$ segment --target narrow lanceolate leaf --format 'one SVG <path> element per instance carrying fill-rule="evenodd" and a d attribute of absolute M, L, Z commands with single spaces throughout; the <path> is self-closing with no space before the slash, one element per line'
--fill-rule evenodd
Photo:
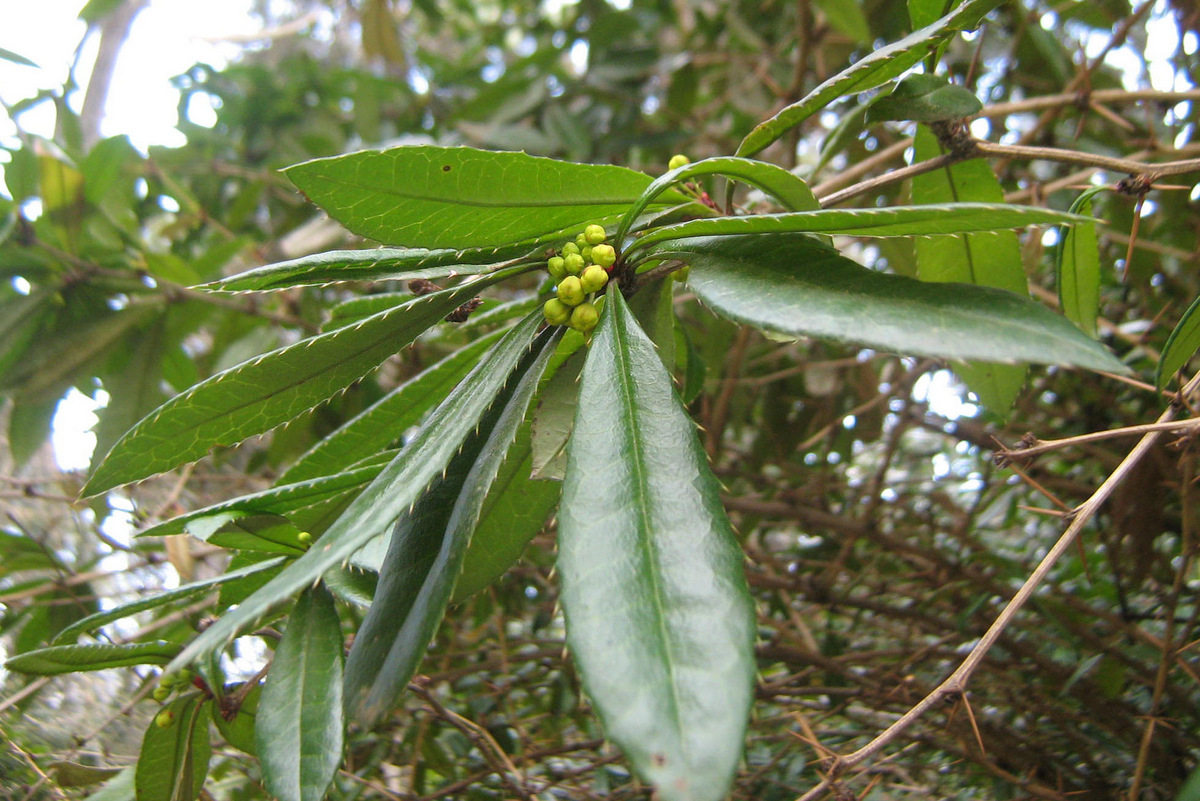
<path fill-rule="evenodd" d="M 198 636 L 177 658 L 175 667 L 180 668 L 226 644 L 243 629 L 260 621 L 267 613 L 322 576 L 328 570 L 343 563 L 371 539 L 383 532 L 416 502 L 426 488 L 445 468 L 506 384 L 528 363 L 532 338 L 543 321 L 540 308 L 513 328 L 428 418 L 414 437 L 358 496 L 312 546 L 309 551 Z"/>
<path fill-rule="evenodd" d="M 877 99 L 868 109 L 866 119 L 870 121 L 903 120 L 925 122 L 959 119 L 973 115 L 982 110 L 983 106 L 972 91 L 963 86 L 950 83 L 945 76 L 918 73 L 907 76 L 898 82 L 891 93 Z"/>
<path fill-rule="evenodd" d="M 699 176 L 715 174 L 726 175 L 756 187 L 773 196 L 789 211 L 800 211 L 818 209 L 820 204 L 804 181 L 786 170 L 775 165 L 749 159 L 730 157 L 716 157 L 685 165 L 669 171 L 653 181 L 623 216 L 615 234 L 614 241 L 621 243 L 638 216 L 657 198 L 675 184 Z"/>
<path fill-rule="evenodd" d="M 339 619 L 332 596 L 321 583 L 300 595 L 289 617 L 287 627 L 276 651 L 259 702 L 255 724 L 255 745 L 267 791 L 279 801 L 322 801 L 341 762 L 343 742 L 342 689 L 343 641 Z"/>
<path fill-rule="evenodd" d="M 193 693 L 177 699 L 163 708 L 159 717 L 152 721 L 143 738 L 134 778 L 136 801 L 192 801 L 198 796 L 206 778 L 211 751 L 207 722 L 209 710 L 207 700 Z M 159 725 L 160 720 L 166 725 Z"/>
<path fill-rule="evenodd" d="M 146 643 L 63 645 L 51 646 L 19 654 L 7 660 L 4 666 L 9 671 L 38 675 L 50 675 L 140 665 L 166 665 L 181 651 L 178 644 L 159 641 Z"/>
<path fill-rule="evenodd" d="M 58 645 L 64 643 L 84 632 L 93 631 L 106 624 L 148 610 L 171 604 L 183 603 L 203 596 L 226 584 L 232 584 L 255 574 L 275 567 L 284 561 L 280 556 L 243 568 L 230 571 L 219 576 L 195 582 L 88 616 L 72 624 L 57 634 L 51 644 Z M 171 650 L 163 656 L 164 663 L 172 658 L 179 650 L 177 646 L 172 646 Z"/>
<path fill-rule="evenodd" d="M 789 130 L 841 97 L 874 88 L 899 75 L 922 60 L 939 44 L 958 32 L 975 28 L 984 16 L 1004 0 L 967 0 L 950 14 L 896 42 L 873 51 L 850 67 L 824 82 L 798 102 L 788 106 L 752 130 L 739 145 L 737 156 L 749 157 L 759 152 L 781 137 Z"/>
<path fill-rule="evenodd" d="M 652 180 L 644 174 L 618 166 L 569 163 L 512 152 L 493 152 L 464 147 L 406 146 L 383 151 L 368 151 L 306 162 L 285 170 L 289 178 L 314 202 L 353 232 L 387 244 L 416 248 L 489 248 L 535 239 L 623 213 Z M 683 197 L 675 195 L 668 202 L 679 203 Z"/>
<path fill-rule="evenodd" d="M 651 250 L 655 257 L 681 259 L 692 266 L 688 284 L 702 302 L 718 314 L 777 335 L 821 337 L 906 354 L 947 358 L 1073 365 L 1125 374 L 1129 370 L 1101 345 L 1087 337 L 1062 316 L 1033 301 L 1010 292 L 967 284 L 925 282 L 866 269 L 805 234 L 789 234 L 769 238 L 756 236 L 689 239 L 666 243 Z"/>
<path fill-rule="evenodd" d="M 92 496 L 118 485 L 142 479 L 200 458 L 215 446 L 232 445 L 294 419 L 297 415 L 321 403 L 373 369 L 479 291 L 479 283 L 415 298 L 411 302 L 368 318 L 356 325 L 344 327 L 259 356 L 211 377 L 164 404 L 125 435 L 96 470 L 82 492 Z"/>
<path fill-rule="evenodd" d="M 519 259 L 536 249 L 533 242 L 494 248 L 428 250 L 424 249 L 384 248 L 365 250 L 339 250 L 320 253 L 259 267 L 203 285 L 201 289 L 217 291 L 264 291 L 348 281 L 412 280 L 417 278 L 434 279 L 486 273 L 513 259 Z"/>
<path fill-rule="evenodd" d="M 621 746 L 636 769 L 664 801 L 716 801 L 724 798 L 740 757 L 752 697 L 754 614 L 742 567 L 742 555 L 719 500 L 719 487 L 698 441 L 695 427 L 674 392 L 671 378 L 619 293 L 610 293 L 582 375 L 580 407 L 568 451 L 568 464 L 559 515 L 559 568 L 568 645 L 608 736 Z"/>
<path fill-rule="evenodd" d="M 279 479 L 280 484 L 291 483 L 334 473 L 347 469 L 350 465 L 377 452 L 399 438 L 410 428 L 418 423 L 427 411 L 441 401 L 462 379 L 485 351 L 495 343 L 498 335 L 488 335 L 477 339 L 469 345 L 426 369 L 392 391 L 324 438 L 298 459 Z"/>
<path fill-rule="evenodd" d="M 546 330 L 535 347 L 539 354 L 523 374 L 500 395 L 444 471 L 395 527 L 383 562 L 373 603 L 357 634 L 347 660 L 345 697 L 348 713 L 364 726 L 372 726 L 391 711 L 424 655 L 449 602 L 484 501 L 504 461 L 561 331 Z"/>
<path fill-rule="evenodd" d="M 720 236 L 756 234 L 806 233 L 870 237 L 923 236 L 1003 231 L 1028 225 L 1087 223 L 1089 218 L 1042 208 L 1010 205 L 999 203 L 941 203 L 917 206 L 899 206 L 875 209 L 832 209 L 787 213 L 695 220 L 653 229 L 638 239 L 626 252 L 633 253 L 665 240 L 695 236 Z"/>
<path fill-rule="evenodd" d="M 1161 389 L 1168 383 L 1178 370 L 1182 368 L 1200 348 L 1200 297 L 1198 297 L 1185 312 L 1180 321 L 1170 335 L 1161 355 L 1156 374 L 1156 386 Z"/>
<path fill-rule="evenodd" d="M 1083 192 L 1071 205 L 1071 212 L 1087 216 L 1089 221 L 1070 226 L 1063 226 L 1059 231 L 1059 244 L 1056 252 L 1057 284 L 1061 308 L 1065 316 L 1080 327 L 1084 332 L 1093 337 L 1097 335 L 1097 319 L 1099 312 L 1100 262 L 1095 223 L 1090 219 L 1094 197 L 1106 188 L 1094 187 Z"/>
<path fill-rule="evenodd" d="M 1027 297 L 1028 288 L 1018 239 L 1014 233 L 1006 231 L 994 234 L 967 234 L 916 240 L 915 246 L 919 279 L 926 281 L 951 281 L 1001 288 Z M 914 176 L 912 190 L 913 201 L 924 203 L 970 202 L 1003 203 L 1003 189 L 987 161 L 977 159 L 948 165 L 938 170 Z M 1027 371 L 1024 366 L 972 363 L 956 366 L 955 370 L 969 387 L 991 411 L 1002 414 L 1009 408 L 1023 385 Z M 944 152 L 935 135 L 926 126 L 919 126 L 915 140 L 914 159 L 918 162 L 934 158 Z"/>

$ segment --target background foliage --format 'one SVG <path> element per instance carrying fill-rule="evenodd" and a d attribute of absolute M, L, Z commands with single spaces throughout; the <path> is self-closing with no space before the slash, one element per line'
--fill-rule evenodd
<path fill-rule="evenodd" d="M 310 2 L 260 7 L 268 37 L 223 71 L 200 64 L 178 79 L 185 147 L 140 153 L 121 137 L 101 141 L 62 97 L 36 97 L 8 111 L 54 102 L 61 124 L 53 141 L 26 134 L 6 145 L 5 196 L 0 196 L 0 390 L 7 396 L 0 579 L 2 639 L 10 655 L 38 649 L 85 615 L 231 569 L 224 549 L 163 527 L 163 538 L 129 538 L 126 519 L 141 529 L 276 483 L 298 457 L 355 414 L 504 321 L 504 302 L 530 297 L 536 277 L 505 283 L 467 325 L 440 325 L 333 400 L 238 448 L 219 448 L 195 465 L 81 503 L 82 475 L 57 473 L 43 447 L 57 403 L 70 388 L 108 401 L 96 429 L 98 456 L 165 399 L 242 360 L 393 304 L 401 282 L 321 285 L 259 295 L 216 295 L 189 288 L 260 265 L 368 243 L 320 217 L 279 171 L 305 160 L 390 144 L 462 144 L 663 173 L 669 155 L 730 156 L 758 125 L 852 63 L 939 17 L 944 9 L 895 1 L 613 4 Z M 944 142 L 849 95 L 757 154 L 805 178 L 825 205 L 869 208 L 948 199 L 1021 202 L 1066 211 L 1094 179 L 1110 187 L 1074 209 L 1104 219 L 1095 253 L 1044 229 L 933 240 L 839 240 L 845 252 L 872 268 L 928 279 L 929 248 L 959 248 L 972 265 L 1005 248 L 1020 255 L 1032 295 L 1053 305 L 1074 260 L 1099 259 L 1099 286 L 1078 288 L 1063 310 L 1098 308 L 1097 333 L 1137 374 L 1142 386 L 1074 369 L 964 367 L 824 341 L 779 341 L 709 314 L 678 290 L 675 372 L 743 548 L 759 617 L 754 712 L 733 798 L 795 799 L 828 773 L 827 756 L 855 751 L 926 694 L 960 661 L 1064 528 L 1064 513 L 1087 499 L 1129 450 L 1128 438 L 1083 442 L 1001 466 L 992 457 L 1030 432 L 1041 441 L 1153 422 L 1167 403 L 1152 387 L 1165 349 L 1168 379 L 1195 351 L 1184 326 L 1169 349 L 1168 338 L 1197 295 L 1197 208 L 1190 175 L 1162 179 L 1149 191 L 1095 164 L 1001 152 L 909 180 L 869 180 L 938 153 Z M 1184 787 L 1197 759 L 1194 446 L 1186 432 L 1142 459 L 973 676 L 968 698 L 925 715 L 865 771 L 843 775 L 839 789 L 863 797 L 1193 798 Z M 499 582 L 453 606 L 401 707 L 371 731 L 351 729 L 332 789 L 333 798 L 646 798 L 651 793 L 603 736 L 564 645 L 552 520 Z M 950 39 L 940 68 L 983 102 L 970 129 L 983 141 L 1154 162 L 1194 158 L 1200 22 L 1188 4 L 1004 2 L 979 32 Z M 149 699 L 159 671 L 145 668 L 48 677 L 5 677 L 0 792 L 11 798 L 132 798 L 132 764 L 159 706 Z M 210 765 L 205 792 L 216 798 L 262 798 L 253 737 L 218 720 L 211 753 L 182 749 Z M 204 627 L 211 604 L 237 603 L 226 586 L 220 599 L 198 594 L 177 610 L 104 627 L 99 643 L 163 642 L 162 663 Z M 292 617 L 238 641 L 225 667 L 232 681 L 251 678 L 273 648 L 300 647 L 291 625 L 326 615 L 332 602 L 323 590 L 307 594 Z M 451 363 L 411 391 L 439 398 L 467 368 Z M 186 119 L 193 93 L 214 97 L 219 121 L 210 129 Z M 742 208 L 777 210 L 767 195 L 737 194 Z M 341 601 L 345 633 L 357 630 L 363 610 Z M 533 530 L 554 499 L 530 499 Z M 160 741 L 153 752 L 177 760 L 177 743 Z M 170 707 L 185 717 L 196 704 L 179 698 Z M 947 368 L 971 383 L 979 405 Z M 724 185 L 701 183 L 719 201 Z M 89 14 L 117 13 L 93 1 Z"/>

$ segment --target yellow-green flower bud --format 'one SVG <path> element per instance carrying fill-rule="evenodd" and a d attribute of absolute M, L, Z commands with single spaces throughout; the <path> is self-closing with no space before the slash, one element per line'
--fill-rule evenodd
<path fill-rule="evenodd" d="M 569 322 L 571 315 L 571 308 L 557 298 L 552 298 L 547 301 L 543 307 L 544 316 L 547 322 L 552 325 L 565 325 Z"/>
<path fill-rule="evenodd" d="M 594 264 L 587 267 L 580 276 L 580 281 L 583 291 L 588 294 L 595 292 L 603 288 L 608 280 L 608 275 L 604 268 L 598 264 Z"/>
<path fill-rule="evenodd" d="M 554 256 L 549 259 L 547 265 L 548 272 L 555 281 L 559 281 L 567 275 L 564 258 L 560 256 Z"/>
<path fill-rule="evenodd" d="M 615 249 L 610 245 L 603 244 L 592 247 L 592 260 L 597 264 L 606 269 L 612 266 L 616 260 L 616 256 Z"/>
<path fill-rule="evenodd" d="M 170 687 L 161 684 L 155 688 L 152 693 L 152 698 L 156 701 L 160 703 L 164 701 L 170 696 L 172 691 Z"/>
<path fill-rule="evenodd" d="M 583 247 L 580 254 L 586 263 L 590 263 L 594 260 L 592 258 L 593 246 L 589 245 Z"/>
<path fill-rule="evenodd" d="M 562 247 L 561 253 L 564 258 L 572 254 L 579 254 L 581 251 L 580 247 L 574 242 L 568 242 Z"/>
<path fill-rule="evenodd" d="M 574 241 L 577 246 L 581 249 L 588 245 L 589 243 L 584 233 L 580 232 L 576 237 Z"/>
<path fill-rule="evenodd" d="M 586 294 L 583 289 L 579 278 L 575 276 L 568 276 L 559 283 L 557 291 L 557 299 L 568 306 L 577 306 L 583 302 Z"/>
<path fill-rule="evenodd" d="M 313 536 L 310 532 L 302 531 L 297 534 L 297 539 L 300 545 L 307 547 L 313 540 Z"/>
<path fill-rule="evenodd" d="M 155 725 L 160 728 L 168 728 L 174 721 L 175 716 L 173 711 L 169 710 L 162 710 L 157 715 L 154 720 Z"/>
<path fill-rule="evenodd" d="M 582 303 L 573 310 L 570 319 L 570 327 L 582 333 L 585 333 L 593 329 L 597 324 L 599 318 L 599 314 L 594 305 L 590 303 Z"/>
<path fill-rule="evenodd" d="M 586 263 L 582 255 L 576 253 L 564 257 L 564 264 L 567 275 L 578 276 L 583 270 Z"/>
<path fill-rule="evenodd" d="M 681 154 L 676 154 L 669 159 L 668 168 L 672 170 L 682 167 L 690 163 L 690 159 L 686 156 Z"/>
<path fill-rule="evenodd" d="M 606 239 L 606 233 L 604 227 L 598 224 L 590 224 L 585 228 L 584 235 L 587 243 L 591 245 L 597 245 L 603 243 Z"/>

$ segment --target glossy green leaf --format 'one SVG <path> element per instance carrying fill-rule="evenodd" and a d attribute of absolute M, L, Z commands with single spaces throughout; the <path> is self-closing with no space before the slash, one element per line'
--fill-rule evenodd
<path fill-rule="evenodd" d="M 136 801 L 192 801 L 198 796 L 206 778 L 211 749 L 207 727 L 208 709 L 207 700 L 194 693 L 178 698 L 164 707 L 163 712 L 169 713 L 172 719 L 168 725 L 161 726 L 155 721 L 151 722 L 144 735 L 135 772 Z"/>
<path fill-rule="evenodd" d="M 347 561 L 356 551 L 383 532 L 418 500 L 426 486 L 439 476 L 491 404 L 529 355 L 529 344 L 543 320 L 540 308 L 516 326 L 484 357 L 468 377 L 430 415 L 414 437 L 350 505 L 304 555 L 233 610 L 227 612 L 183 650 L 173 667 L 180 668 L 225 644 L 245 628 L 255 624 L 270 611 L 319 578 L 326 571 Z"/>
<path fill-rule="evenodd" d="M 965 87 L 953 84 L 944 76 L 918 73 L 907 76 L 899 81 L 890 94 L 877 98 L 868 108 L 867 121 L 885 121 L 894 120 L 927 122 L 959 119 L 968 117 L 981 111 L 983 106 L 974 93 Z"/>
<path fill-rule="evenodd" d="M 559 515 L 559 567 L 568 646 L 609 738 L 621 746 L 636 770 L 664 801 L 716 801 L 724 798 L 740 758 L 753 689 L 755 618 L 742 567 L 742 554 L 719 500 L 719 487 L 698 440 L 695 426 L 675 395 L 671 378 L 619 293 L 611 293 L 594 336 L 581 380 L 581 396 L 589 399 L 576 415 Z"/>
<path fill-rule="evenodd" d="M 643 211 L 674 184 L 704 175 L 720 174 L 740 180 L 774 196 L 789 211 L 801 211 L 817 209 L 821 206 L 804 181 L 786 170 L 770 163 L 735 157 L 714 157 L 670 170 L 653 181 L 623 215 L 614 237 L 615 242 L 622 243 L 634 222 Z"/>
<path fill-rule="evenodd" d="M 215 589 L 267 570 L 283 563 L 284 559 L 277 557 L 243 568 L 231 570 L 218 576 L 193 582 L 174 589 L 164 591 L 153 596 L 124 604 L 93 614 L 74 623 L 57 634 L 51 643 L 58 645 L 89 631 L 94 631 L 108 623 L 152 609 L 172 604 L 183 603 L 202 597 Z M 178 647 L 170 655 L 177 653 Z"/>
<path fill-rule="evenodd" d="M 695 220 L 653 229 L 635 241 L 626 253 L 638 252 L 658 243 L 672 239 L 696 236 L 736 236 L 750 234 L 806 233 L 872 237 L 916 236 L 944 235 L 971 232 L 992 232 L 1038 224 L 1086 223 L 1088 218 L 1042 208 L 995 203 L 940 203 L 917 206 L 898 206 L 874 209 L 830 209 L 802 212 Z"/>
<path fill-rule="evenodd" d="M 260 698 L 255 725 L 256 750 L 262 767 L 263 783 L 268 792 L 280 801 L 322 801 L 342 760 L 344 726 L 342 712 L 343 644 L 340 622 L 332 597 L 321 583 L 300 595 L 289 617 L 287 626 L 277 648 Z"/>
<path fill-rule="evenodd" d="M 1200 348 L 1200 296 L 1188 308 L 1168 338 L 1163 350 L 1156 372 L 1156 386 L 1161 389 L 1166 386 L 1178 370 L 1182 368 Z"/>
<path fill-rule="evenodd" d="M 191 523 L 186 527 L 189 534 L 214 546 L 234 550 L 245 550 L 289 556 L 297 556 L 305 552 L 306 547 L 300 540 L 301 531 L 288 518 L 273 514 L 249 513 L 235 511 L 202 518 Z"/>
<path fill-rule="evenodd" d="M 82 492 L 92 496 L 121 484 L 139 480 L 200 458 L 215 446 L 232 445 L 294 419 L 299 414 L 324 401 L 370 371 L 462 303 L 475 296 L 486 282 L 479 283 L 418 297 L 403 306 L 370 317 L 359 324 L 331 331 L 255 358 L 206 379 L 160 407 L 125 435 L 98 467 Z"/>
<path fill-rule="evenodd" d="M 518 380 L 515 376 L 506 392 L 501 393 L 442 474 L 398 522 L 392 534 L 371 608 L 363 621 L 347 659 L 345 696 L 348 713 L 364 726 L 370 727 L 391 711 L 423 657 L 450 600 L 470 540 L 486 498 L 508 452 L 562 329 L 546 329 L 533 348 L 537 355 Z"/>
<path fill-rule="evenodd" d="M 536 239 L 621 214 L 651 182 L 649 176 L 623 167 L 570 163 L 513 152 L 493 152 L 464 147 L 439 147 L 422 145 L 363 152 L 306 162 L 285 170 L 289 178 L 314 202 L 353 232 L 388 244 L 416 248 L 489 248 Z"/>
<path fill-rule="evenodd" d="M 916 30 L 931 24 L 949 12 L 961 0 L 908 0 L 908 10 L 912 28 Z"/>
<path fill-rule="evenodd" d="M 555 369 L 539 394 L 533 415 L 531 435 L 531 459 L 532 477 L 541 480 L 560 480 L 565 476 L 566 448 L 572 428 L 579 395 L 578 379 L 582 369 L 585 353 L 576 351 Z"/>
<path fill-rule="evenodd" d="M 1097 318 L 1099 314 L 1100 260 L 1095 223 L 1090 218 L 1087 222 L 1060 228 L 1058 246 L 1056 250 L 1056 274 L 1060 305 L 1064 315 L 1090 336 L 1097 337 Z M 1072 203 L 1071 212 L 1090 217 L 1095 196 L 1101 192 L 1106 191 L 1106 187 L 1095 187 L 1085 191 Z"/>
<path fill-rule="evenodd" d="M 324 252 L 259 267 L 206 284 L 199 288 L 217 291 L 265 291 L 346 281 L 406 281 L 421 278 L 429 280 L 487 273 L 514 260 L 520 260 L 536 248 L 532 242 L 493 248 L 428 250 L 424 249 L 384 248 L 365 250 L 340 250 Z"/>
<path fill-rule="evenodd" d="M 739 145 L 736 155 L 745 157 L 752 156 L 782 137 L 785 133 L 841 97 L 874 88 L 899 75 L 919 62 L 940 43 L 960 31 L 974 29 L 985 15 L 1004 0 L 968 0 L 951 13 L 902 39 L 872 52 L 851 66 L 824 82 L 799 101 L 788 106 L 752 130 Z"/>
<path fill-rule="evenodd" d="M 398 439 L 410 428 L 418 423 L 427 411 L 441 401 L 464 377 L 487 349 L 500 337 L 498 333 L 481 337 L 408 380 L 317 443 L 286 470 L 279 480 L 279 484 L 292 483 L 345 470 L 351 465 L 378 452 L 381 448 Z"/>
<path fill-rule="evenodd" d="M 917 258 L 918 276 L 922 281 L 952 281 L 999 288 L 1028 297 L 1028 288 L 1018 239 L 1013 232 L 1000 232 L 991 234 L 967 234 L 916 240 L 914 245 Z M 969 202 L 1003 203 L 1003 191 L 989 163 L 981 158 L 947 165 L 938 170 L 914 176 L 912 183 L 912 196 L 915 202 L 926 203 Z M 1024 383 L 1027 370 L 1021 364 L 957 364 L 955 370 L 988 408 L 998 414 L 1004 413 L 1011 405 Z M 924 126 L 919 126 L 914 145 L 914 161 L 921 162 L 941 155 L 944 151 L 934 134 Z"/>
<path fill-rule="evenodd" d="M 925 282 L 866 269 L 805 234 L 788 234 L 770 238 L 753 236 L 689 239 L 666 243 L 654 249 L 654 256 L 680 259 L 692 265 L 688 285 L 713 312 L 776 335 L 820 337 L 868 346 L 890 352 L 948 358 L 1064 364 L 1128 374 L 1128 368 L 1056 312 L 1011 292 L 966 284 Z"/>
<path fill-rule="evenodd" d="M 8 659 L 4 666 L 8 671 L 37 675 L 49 675 L 141 665 L 165 665 L 181 651 L 179 644 L 160 641 L 146 643 L 62 645 L 51 646 L 19 654 Z"/>
<path fill-rule="evenodd" d="M 252 756 L 258 755 L 255 738 L 257 714 L 262 692 L 262 685 L 258 684 L 248 691 L 239 706 L 225 711 L 214 709 L 212 717 L 215 727 L 227 743 Z M 240 694 L 245 686 L 241 684 L 226 688 L 225 697 L 229 698 L 236 694 Z"/>

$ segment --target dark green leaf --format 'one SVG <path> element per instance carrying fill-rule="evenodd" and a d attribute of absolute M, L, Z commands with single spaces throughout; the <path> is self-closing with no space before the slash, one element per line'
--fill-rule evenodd
<path fill-rule="evenodd" d="M 1090 336 L 1097 337 L 1096 321 L 1099 313 L 1100 261 L 1095 222 L 1088 222 L 1060 228 L 1056 259 L 1057 285 L 1061 308 L 1065 316 L 1077 325 Z M 1094 196 L 1103 191 L 1107 191 L 1105 187 L 1094 187 L 1083 192 L 1073 203 L 1070 210 L 1074 213 L 1091 216 Z"/>
<path fill-rule="evenodd" d="M 287 518 L 279 515 L 246 513 L 237 510 L 198 519 L 187 525 L 187 532 L 196 538 L 218 547 L 235 550 L 246 550 L 290 556 L 297 556 L 305 552 L 306 546 L 300 539 L 301 531 Z"/>
<path fill-rule="evenodd" d="M 346 281 L 407 281 L 419 278 L 434 279 L 487 273 L 512 260 L 518 260 L 537 249 L 530 242 L 493 248 L 427 250 L 423 249 L 385 248 L 366 250 L 342 250 L 325 252 L 259 267 L 203 285 L 203 289 L 226 291 L 262 291 Z"/>
<path fill-rule="evenodd" d="M 809 233 L 871 237 L 920 236 L 957 234 L 964 232 L 991 232 L 1037 224 L 1086 223 L 1088 218 L 1042 208 L 993 203 L 970 203 L 943 202 L 928 205 L 865 209 L 836 209 L 696 220 L 653 229 L 638 239 L 626 251 L 630 254 L 666 240 L 694 236 L 720 236 L 754 234 Z"/>
<path fill-rule="evenodd" d="M 343 743 L 342 686 L 343 640 L 338 614 L 332 597 L 321 583 L 299 595 L 275 654 L 259 703 L 255 727 L 256 748 L 262 768 L 264 786 L 278 801 L 322 801 L 341 762 Z"/>
<path fill-rule="evenodd" d="M 99 466 L 82 492 L 88 496 L 199 459 L 215 446 L 232 445 L 294 419 L 296 415 L 324 401 L 377 366 L 486 285 L 487 281 L 419 297 L 400 307 L 369 317 L 358 325 L 337 329 L 255 358 L 217 374 L 170 400 L 125 435 Z"/>
<path fill-rule="evenodd" d="M 724 316 L 778 335 L 822 337 L 900 353 L 950 358 L 1074 365 L 1126 374 L 1129 370 L 1101 346 L 1060 316 L 1039 304 L 1007 291 L 965 284 L 925 282 L 865 269 L 805 234 L 789 234 L 770 238 L 753 236 L 692 239 L 666 243 L 654 249 L 654 256 L 678 258 L 692 265 L 688 285 L 707 306 Z"/>
<path fill-rule="evenodd" d="M 53 763 L 47 773 L 53 776 L 57 786 L 67 788 L 85 787 L 108 781 L 122 772 L 123 768 L 93 766 L 63 761 Z"/>
<path fill-rule="evenodd" d="M 490 248 L 545 237 L 621 214 L 651 182 L 645 174 L 617 166 L 576 164 L 511 152 L 492 152 L 463 147 L 408 146 L 382 151 L 369 151 L 307 162 L 287 169 L 287 175 L 314 202 L 353 232 L 388 244 L 416 248 Z"/>
<path fill-rule="evenodd" d="M 724 798 L 739 761 L 752 697 L 754 669 L 754 612 L 742 569 L 742 555 L 719 500 L 719 487 L 698 441 L 695 426 L 673 392 L 672 381 L 649 339 L 640 330 L 620 294 L 612 291 L 593 339 L 579 390 L 589 401 L 577 414 L 568 454 L 568 468 L 559 515 L 559 568 L 569 647 L 609 737 L 623 748 L 636 769 L 665 801 L 713 801 Z"/>
<path fill-rule="evenodd" d="M 1200 348 L 1200 296 L 1188 308 L 1170 335 L 1164 347 L 1156 372 L 1156 387 L 1164 388 L 1178 370 L 1182 368 Z"/>
<path fill-rule="evenodd" d="M 965 234 L 916 240 L 915 245 L 919 278 L 924 281 L 952 281 L 999 288 L 1024 296 L 1029 294 L 1017 236 L 1009 231 L 992 234 Z M 980 158 L 944 166 L 940 169 L 913 177 L 912 194 L 914 201 L 925 203 L 964 202 L 1003 203 L 1003 191 L 988 162 Z M 957 365 L 955 370 L 988 408 L 998 414 L 1005 413 L 1023 386 L 1027 369 L 1022 365 L 972 364 Z M 934 134 L 924 126 L 919 126 L 914 145 L 914 161 L 919 162 L 940 156 L 944 151 Z"/>
<path fill-rule="evenodd" d="M 10 671 L 38 675 L 50 675 L 140 665 L 165 665 L 181 651 L 179 644 L 157 641 L 148 643 L 63 645 L 51 646 L 20 654 L 8 659 L 4 666 Z"/>
<path fill-rule="evenodd" d="M 974 93 L 965 87 L 953 84 L 942 75 L 912 74 L 899 81 L 891 93 L 875 100 L 867 110 L 867 121 L 903 120 L 925 122 L 960 119 L 973 115 L 982 110 L 983 106 Z"/>
<path fill-rule="evenodd" d="M 646 208 L 673 185 L 698 176 L 717 174 L 733 177 L 773 195 L 789 211 L 805 211 L 819 208 L 819 203 L 804 181 L 786 170 L 769 163 L 734 157 L 716 157 L 684 165 L 669 171 L 652 182 L 622 216 L 614 237 L 615 242 L 622 243 L 634 222 Z"/>
<path fill-rule="evenodd" d="M 238 706 L 225 712 L 214 709 L 213 721 L 218 731 L 227 743 L 252 756 L 257 755 L 255 737 L 257 714 L 262 692 L 262 685 L 255 685 L 244 697 Z M 244 685 L 238 685 L 226 688 L 225 697 L 230 698 L 244 690 Z"/>
<path fill-rule="evenodd" d="M 356 636 L 346 666 L 346 703 L 348 712 L 365 727 L 374 725 L 394 707 L 396 697 L 404 690 L 425 653 L 450 600 L 472 534 L 479 519 L 484 501 L 508 452 L 562 329 L 546 329 L 534 347 L 535 359 L 527 360 L 524 374 L 510 381 L 508 390 L 500 394 L 438 480 L 433 483 L 407 514 L 400 518 L 392 534 L 372 605 Z"/>
<path fill-rule="evenodd" d="M 788 106 L 752 130 L 739 145 L 737 156 L 752 156 L 777 140 L 787 132 L 840 97 L 874 88 L 899 75 L 919 62 L 941 42 L 961 31 L 975 28 L 985 15 L 1004 0 L 968 0 L 950 14 L 898 41 L 873 51 L 850 67 L 827 80 L 798 102 Z"/>
<path fill-rule="evenodd" d="M 207 699 L 193 693 L 179 698 L 164 707 L 163 712 L 169 714 L 171 719 L 168 725 L 160 726 L 156 720 L 151 722 L 144 735 L 135 774 L 136 801 L 193 801 L 198 795 L 206 778 L 211 749 L 206 722 L 208 717 Z"/>
<path fill-rule="evenodd" d="M 301 558 L 203 632 L 181 653 L 176 666 L 181 668 L 224 644 L 303 588 L 310 585 L 329 569 L 343 563 L 373 538 L 383 533 L 420 497 L 424 489 L 440 474 L 527 355 L 530 341 L 543 320 L 540 308 L 512 329 L 428 418 L 414 437 Z"/>
<path fill-rule="evenodd" d="M 957 4 L 960 0 L 908 0 L 909 17 L 914 30 L 922 28 L 933 23 L 946 14 Z"/>

